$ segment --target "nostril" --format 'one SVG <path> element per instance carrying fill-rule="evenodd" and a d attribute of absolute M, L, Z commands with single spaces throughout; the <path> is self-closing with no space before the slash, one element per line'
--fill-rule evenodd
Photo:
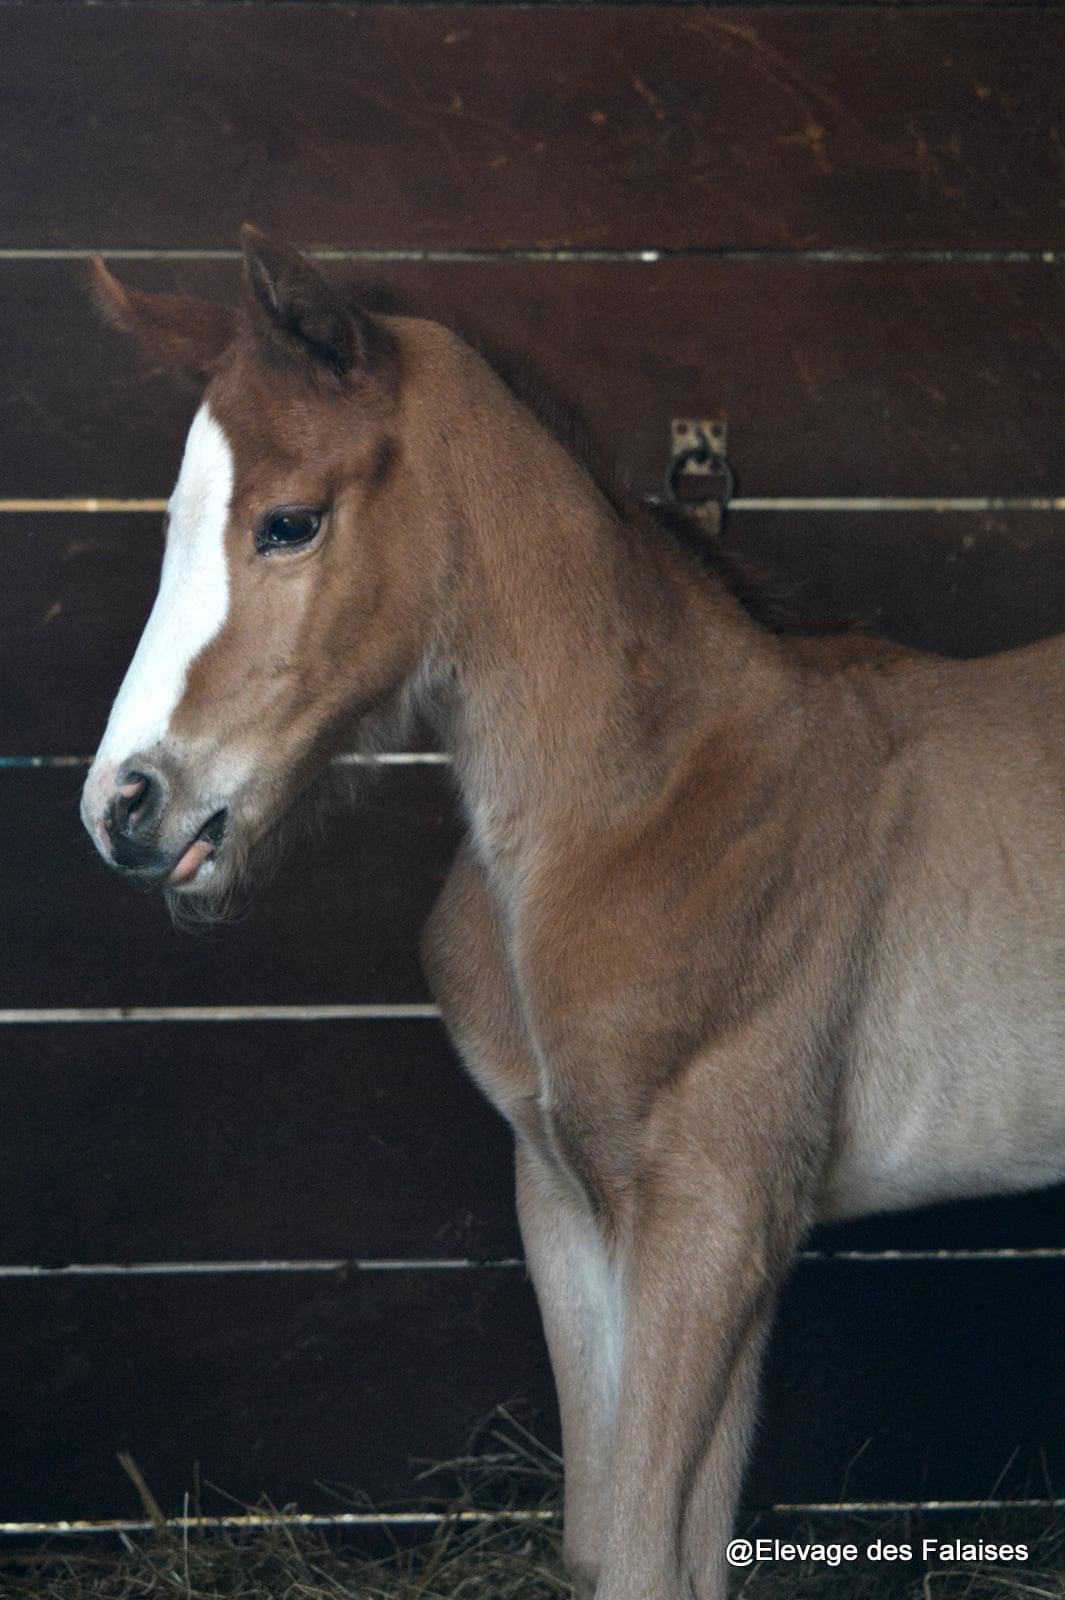
<path fill-rule="evenodd" d="M 125 774 L 123 783 L 119 784 L 111 808 L 110 822 L 112 829 L 129 834 L 144 820 L 151 810 L 154 793 L 153 781 L 147 774 L 131 770 Z"/>

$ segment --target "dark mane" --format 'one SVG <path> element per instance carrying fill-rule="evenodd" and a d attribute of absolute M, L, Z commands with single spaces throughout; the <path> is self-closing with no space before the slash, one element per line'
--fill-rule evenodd
<path fill-rule="evenodd" d="M 720 582 L 758 624 L 774 634 L 804 637 L 838 634 L 856 629 L 855 619 L 820 615 L 798 605 L 790 584 L 731 550 L 677 506 L 635 496 L 615 467 L 608 463 L 583 414 L 551 387 L 533 367 L 508 352 L 500 353 L 480 340 L 469 340 L 511 391 L 587 469 L 597 487 L 622 519 L 656 527 L 674 539 L 713 578 Z"/>
<path fill-rule="evenodd" d="M 706 573 L 722 585 L 758 624 L 774 634 L 803 637 L 829 635 L 858 630 L 857 619 L 822 615 L 801 607 L 790 584 L 731 550 L 678 507 L 638 497 L 616 465 L 607 458 L 582 412 L 525 359 L 495 346 L 478 331 L 457 329 L 519 400 L 585 468 L 602 494 L 623 521 L 659 528 L 700 564 Z M 383 314 L 416 313 L 389 287 L 368 289 L 364 286 L 352 291 L 352 298 L 362 309 Z"/>
<path fill-rule="evenodd" d="M 689 551 L 707 572 L 719 580 L 757 623 L 774 634 L 798 637 L 822 636 L 861 631 L 861 624 L 858 618 L 821 613 L 804 608 L 797 600 L 793 584 L 729 549 L 681 510 L 659 502 L 644 502 L 644 509 L 648 519 L 673 536 L 682 547 Z"/>

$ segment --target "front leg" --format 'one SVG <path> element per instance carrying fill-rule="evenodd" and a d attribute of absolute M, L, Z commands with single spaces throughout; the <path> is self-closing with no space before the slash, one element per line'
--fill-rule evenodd
<path fill-rule="evenodd" d="M 804 1228 L 820 1158 L 809 1120 L 798 1119 L 786 1101 L 803 1089 L 803 1068 L 769 1070 L 752 1042 L 749 1051 L 714 1051 L 667 1079 L 627 1117 L 615 1096 L 610 1116 L 601 1089 L 591 1117 L 587 1102 L 572 1115 L 563 1095 L 556 1100 L 557 1135 L 574 1153 L 600 1201 L 618 1272 L 622 1338 L 606 1539 L 595 1600 L 724 1600 L 727 1590 L 726 1545 L 731 1534 L 754 1416 L 760 1356 L 778 1284 Z M 610 1081 L 617 1086 L 634 1078 L 618 1063 Z"/>
<path fill-rule="evenodd" d="M 540 1107 L 540 1075 L 513 986 L 503 928 L 484 873 L 470 848 L 462 848 L 424 934 L 422 960 L 452 1038 L 472 1075 L 517 1132 L 517 1207 L 528 1267 L 536 1290 L 557 1389 L 562 1427 L 565 1477 L 564 1559 L 581 1595 L 592 1595 L 604 1536 L 619 1341 L 616 1282 L 600 1234 L 583 1194 L 567 1177 L 549 1147 Z"/>
<path fill-rule="evenodd" d="M 595 1600 L 724 1600 L 729 1582 L 725 1552 L 733 1527 L 753 1423 L 761 1352 L 774 1300 L 775 1275 L 766 1269 L 766 1222 L 752 1213 L 748 1199 L 725 1184 L 708 1183 L 705 1200 L 696 1203 L 669 1184 L 658 1185 L 650 1209 L 637 1219 L 627 1243 L 623 1277 L 623 1345 L 606 1554 Z"/>
<path fill-rule="evenodd" d="M 595 1592 L 609 1507 L 609 1482 L 620 1353 L 619 1292 L 613 1263 L 585 1200 L 538 1144 L 519 1137 L 517 1152 L 517 1201 L 526 1259 L 535 1287 L 556 1384 L 562 1428 L 565 1496 L 563 1559 L 579 1596 L 590 1596 Z"/>

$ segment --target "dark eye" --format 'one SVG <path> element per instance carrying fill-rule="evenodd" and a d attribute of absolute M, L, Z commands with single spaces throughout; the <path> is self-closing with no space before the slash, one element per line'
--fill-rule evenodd
<path fill-rule="evenodd" d="M 269 511 L 262 519 L 256 531 L 255 540 L 257 550 L 261 552 L 295 548 L 308 543 L 315 537 L 320 528 L 322 517 L 320 512 L 306 509 L 292 508 Z"/>

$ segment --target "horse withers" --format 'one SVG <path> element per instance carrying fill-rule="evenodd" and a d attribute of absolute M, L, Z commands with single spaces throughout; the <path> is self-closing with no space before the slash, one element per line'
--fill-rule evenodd
<path fill-rule="evenodd" d="M 761 1352 L 781 1278 L 811 1223 L 963 1195 L 1028 1188 L 1065 1177 L 1065 640 L 958 663 L 853 634 L 803 638 L 772 620 L 720 556 L 703 560 L 680 531 L 624 509 L 466 342 L 431 321 L 370 314 L 297 253 L 245 230 L 242 306 L 236 311 L 125 289 L 97 262 L 97 292 L 111 318 L 204 387 L 170 507 L 160 590 L 84 788 L 83 819 L 106 862 L 186 906 L 217 907 L 341 751 L 400 737 L 413 710 L 432 717 L 451 763 L 469 830 L 423 940 L 428 978 L 468 1069 L 515 1129 L 519 1218 L 559 1391 L 566 1473 L 565 1554 L 580 1591 L 599 1600 L 721 1600 L 727 1543 L 748 1448 Z"/>

